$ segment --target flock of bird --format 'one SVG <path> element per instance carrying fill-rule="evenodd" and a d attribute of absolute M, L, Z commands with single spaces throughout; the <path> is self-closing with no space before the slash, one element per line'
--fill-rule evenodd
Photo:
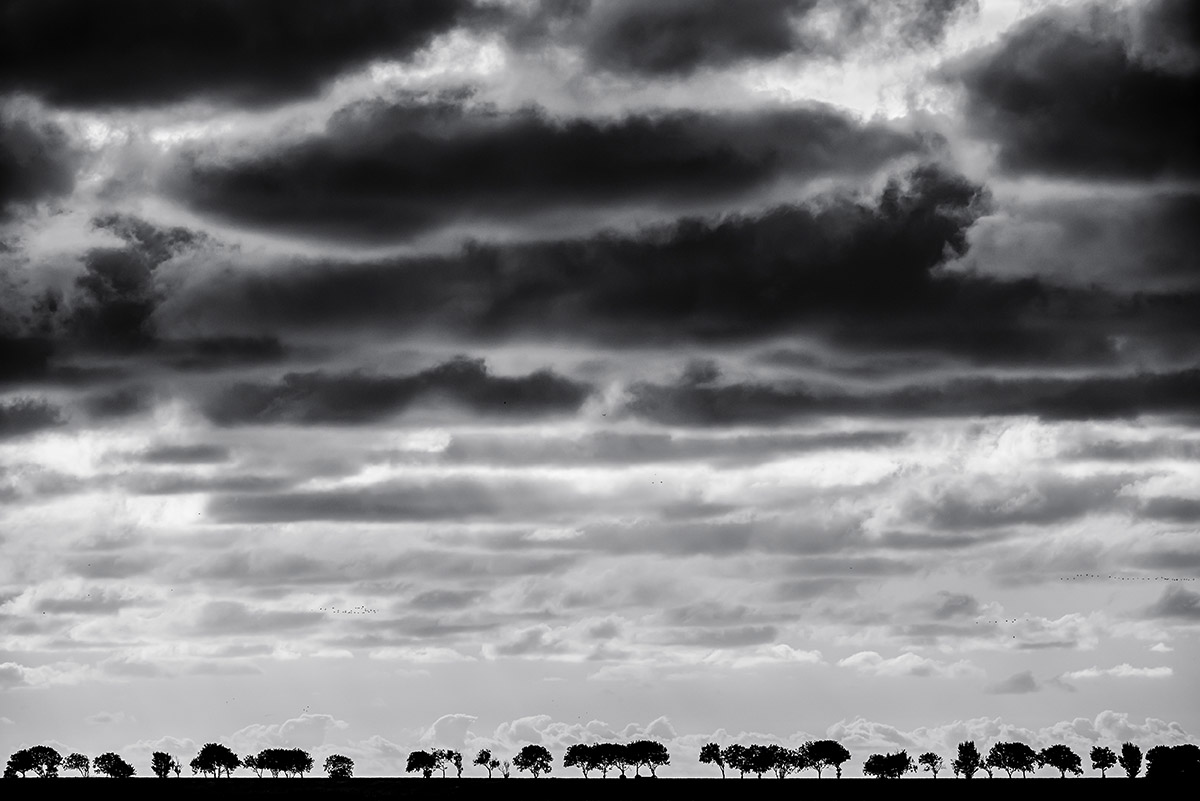
<path fill-rule="evenodd" d="M 319 611 L 341 614 L 357 615 L 376 614 L 380 611 L 376 608 L 372 608 L 361 604 L 351 608 L 345 609 L 334 607 L 320 607 Z"/>
<path fill-rule="evenodd" d="M 1087 573 L 1078 573 L 1071 576 L 1063 577 L 1058 578 L 1061 581 L 1076 581 L 1094 579 L 1120 581 L 1171 581 L 1175 582 L 1184 581 L 1197 581 L 1195 577 L 1140 576 L 1122 576 Z"/>

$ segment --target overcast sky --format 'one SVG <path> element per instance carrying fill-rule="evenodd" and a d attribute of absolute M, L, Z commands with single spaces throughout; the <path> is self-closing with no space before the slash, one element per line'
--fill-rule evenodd
<path fill-rule="evenodd" d="M 960 740 L 1107 745 L 1195 742 L 1200 730 L 1200 92 L 1200 14 L 1189 0 L 1077 3 L 1024 0 L 408 0 L 172 0 L 3 0 L 0 8 L 0 753 L 45 741 L 64 751 L 118 751 L 145 775 L 154 749 L 188 760 L 213 739 L 244 753 L 278 745 L 352 756 L 358 775 L 396 775 L 417 746 L 490 747 L 502 758 L 535 741 L 560 754 L 572 742 L 650 736 L 672 748 L 666 775 L 715 774 L 695 761 L 700 744 L 838 738 L 854 752 L 851 775 L 872 750 L 952 751 Z"/>

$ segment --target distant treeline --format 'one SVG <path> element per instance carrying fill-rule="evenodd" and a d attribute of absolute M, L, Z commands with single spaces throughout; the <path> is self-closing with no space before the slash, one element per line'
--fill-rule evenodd
<path fill-rule="evenodd" d="M 841 779 L 844 764 L 851 760 L 851 753 L 837 740 L 815 740 L 791 749 L 777 744 L 706 744 L 699 751 L 699 762 L 719 767 L 721 778 L 734 771 L 741 778 L 774 774 L 778 779 L 812 769 L 820 779 L 828 769 Z M 1055 744 L 1037 751 L 1023 742 L 996 742 L 984 757 L 972 740 L 960 743 L 948 769 L 955 777 L 969 779 L 984 773 L 990 779 L 1002 772 L 1011 779 L 1017 772 L 1023 777 L 1042 767 L 1058 770 L 1062 778 L 1083 773 L 1082 758 L 1065 744 Z M 608 742 L 569 745 L 563 756 L 563 768 L 579 768 L 585 778 L 597 771 L 603 779 L 614 771 L 623 779 L 631 769 L 635 777 L 656 778 L 658 769 L 671 763 L 667 747 L 658 741 L 640 740 L 626 743 Z M 301 749 L 267 749 L 240 757 L 224 744 L 206 743 L 189 763 L 191 774 L 212 778 L 230 777 L 237 769 L 246 769 L 260 777 L 302 778 L 313 770 L 313 756 Z M 135 777 L 136 769 L 113 751 L 91 758 L 76 752 L 64 757 L 51 746 L 39 745 L 14 752 L 8 760 L 3 777 L 57 777 L 61 768 L 87 778 L 93 773 L 115 778 Z M 1152 747 L 1145 753 L 1146 777 L 1158 779 L 1200 778 L 1200 746 L 1188 744 Z M 930 751 L 914 757 L 903 751 L 868 755 L 862 765 L 864 775 L 880 778 L 899 778 L 922 770 L 935 778 L 947 768 L 942 756 Z M 493 775 L 509 778 L 513 767 L 536 778 L 552 772 L 553 757 L 546 747 L 532 744 L 524 746 L 510 761 L 496 759 L 488 749 L 480 749 L 471 763 Z M 463 754 L 452 749 L 416 750 L 408 755 L 406 771 L 430 778 L 438 771 L 444 779 L 451 769 L 461 779 L 464 767 Z M 1139 746 L 1126 741 L 1118 753 L 1105 746 L 1092 747 L 1089 755 L 1092 769 L 1105 778 L 1109 769 L 1119 766 L 1130 779 L 1142 775 L 1143 753 Z M 154 751 L 149 769 L 158 778 L 180 777 L 184 766 L 171 754 Z M 346 779 L 353 777 L 354 760 L 336 753 L 326 758 L 322 768 L 329 778 Z"/>

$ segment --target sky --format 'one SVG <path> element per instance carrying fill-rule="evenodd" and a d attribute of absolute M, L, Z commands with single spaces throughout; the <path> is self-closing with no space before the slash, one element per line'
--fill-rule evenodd
<path fill-rule="evenodd" d="M 176 0 L 2 0 L 0 51 L 0 754 L 38 743 L 89 754 L 115 750 L 147 775 L 152 750 L 188 761 L 204 742 L 221 741 L 241 754 L 279 746 L 352 756 L 358 775 L 401 775 L 408 751 L 427 746 L 510 755 L 531 742 L 561 754 L 570 743 L 655 738 L 672 750 L 664 776 L 716 775 L 696 761 L 700 745 L 838 738 L 854 753 L 849 776 L 872 751 L 953 752 L 958 741 L 1151 747 L 1200 737 L 1200 91 L 1200 14 L 1195 3 L 1001 0 L 541 0 Z"/>

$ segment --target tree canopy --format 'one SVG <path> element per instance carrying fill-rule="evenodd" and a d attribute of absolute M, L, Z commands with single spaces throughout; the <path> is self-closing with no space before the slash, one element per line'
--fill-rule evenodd
<path fill-rule="evenodd" d="M 327 757 L 322 768 L 327 774 L 330 779 L 347 779 L 352 778 L 354 764 L 352 759 L 340 754 L 334 754 Z"/>
<path fill-rule="evenodd" d="M 1121 753 L 1118 759 L 1118 763 L 1125 772 L 1128 778 L 1135 778 L 1140 774 L 1142 766 L 1142 752 L 1140 747 L 1133 743 L 1129 742 L 1122 743 Z"/>
<path fill-rule="evenodd" d="M 93 761 L 93 766 L 96 772 L 116 779 L 129 778 L 135 775 L 135 768 L 115 753 L 107 752 L 96 757 Z"/>
<path fill-rule="evenodd" d="M 1081 758 L 1074 751 L 1064 744 L 1055 744 L 1042 749 L 1037 756 L 1038 765 L 1047 765 L 1056 769 L 1060 770 L 1060 778 L 1065 778 L 1068 772 L 1077 775 L 1082 774 L 1082 767 Z"/>
<path fill-rule="evenodd" d="M 438 766 L 438 761 L 432 753 L 422 750 L 418 750 L 410 753 L 407 760 L 406 771 L 410 773 L 419 771 L 424 778 L 430 778 L 433 772 Z"/>
<path fill-rule="evenodd" d="M 81 777 L 87 777 L 90 775 L 91 761 L 87 756 L 81 753 L 74 752 L 65 759 L 63 765 L 65 769 L 77 771 Z"/>
<path fill-rule="evenodd" d="M 523 747 L 513 760 L 513 766 L 520 771 L 529 771 L 536 779 L 543 773 L 550 773 L 552 769 L 551 754 L 543 745 L 530 744 Z"/>
<path fill-rule="evenodd" d="M 952 769 L 956 776 L 969 779 L 982 768 L 982 759 L 973 741 L 966 741 L 958 744 L 957 756 L 952 762 Z"/>
<path fill-rule="evenodd" d="M 916 765 L 906 751 L 902 750 L 896 753 L 880 754 L 872 754 L 864 761 L 863 772 L 868 775 L 883 779 L 888 778 L 899 779 L 906 773 L 915 772 Z"/>
<path fill-rule="evenodd" d="M 241 766 L 241 760 L 232 750 L 222 744 L 214 743 L 206 743 L 200 750 L 197 756 L 191 761 L 190 766 L 193 774 L 198 773 L 218 779 L 222 775 L 228 778 L 234 770 Z"/>
<path fill-rule="evenodd" d="M 1102 774 L 1102 778 L 1106 778 L 1106 771 L 1117 764 L 1117 757 L 1111 748 L 1098 746 L 1094 746 L 1091 750 L 1090 755 L 1091 762 L 1093 770 L 1099 770 Z"/>

